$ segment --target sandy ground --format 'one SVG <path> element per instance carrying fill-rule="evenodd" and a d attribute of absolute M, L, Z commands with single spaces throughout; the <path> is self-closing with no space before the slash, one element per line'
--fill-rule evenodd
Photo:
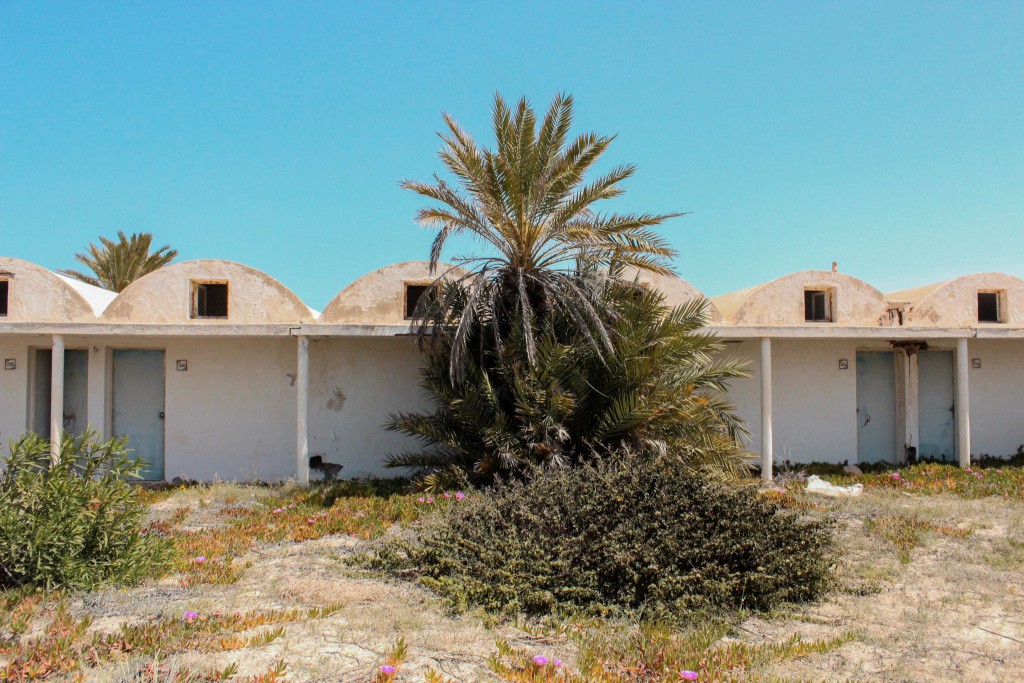
<path fill-rule="evenodd" d="M 871 492 L 852 500 L 815 499 L 840 519 L 840 589 L 819 603 L 744 621 L 733 637 L 752 642 L 778 641 L 797 633 L 809 640 L 854 632 L 857 639 L 830 653 L 781 662 L 750 676 L 751 680 L 880 681 L 1024 681 L 1024 506 L 999 499 L 968 500 Z M 422 682 L 429 667 L 457 681 L 497 681 L 485 664 L 499 638 L 573 662 L 575 649 L 570 638 L 549 639 L 506 625 L 491 626 L 478 616 L 448 614 L 428 592 L 411 583 L 377 581 L 353 576 L 344 561 L 359 545 L 347 537 L 331 537 L 299 544 L 285 543 L 260 548 L 246 559 L 252 564 L 236 585 L 183 588 L 173 576 L 135 589 L 94 592 L 75 600 L 74 610 L 94 616 L 96 628 L 109 629 L 154 615 L 281 608 L 342 604 L 341 609 L 323 619 L 285 625 L 285 635 L 263 647 L 206 656 L 184 654 L 170 660 L 174 666 L 208 669 L 238 662 L 241 675 L 264 672 L 275 660 L 286 660 L 291 681 L 369 681 L 389 649 L 404 635 L 410 654 L 397 680 Z M 893 513 L 909 515 L 973 532 L 962 539 L 929 532 L 904 564 L 892 544 L 865 527 L 866 518 Z M 187 491 L 155 507 L 156 514 L 165 514 L 185 504 L 195 508 L 186 523 L 198 528 L 218 523 L 217 501 L 200 509 Z M 122 681 L 130 667 L 123 663 L 90 673 L 90 681 Z M 219 495 L 237 506 L 239 496 L 253 495 L 243 491 Z"/>

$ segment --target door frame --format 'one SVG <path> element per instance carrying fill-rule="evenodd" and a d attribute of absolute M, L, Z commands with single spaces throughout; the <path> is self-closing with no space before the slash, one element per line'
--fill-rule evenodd
<path fill-rule="evenodd" d="M 115 351 L 158 351 L 163 353 L 162 376 L 162 402 L 164 417 L 162 421 L 163 480 L 136 480 L 136 483 L 155 483 L 166 482 L 167 464 L 167 439 L 166 418 L 167 396 L 167 352 L 166 347 L 160 346 L 151 347 L 143 346 L 112 346 L 108 345 L 105 350 L 105 407 L 104 425 L 106 434 L 112 439 L 115 435 L 113 423 L 114 415 L 114 357 Z"/>
<path fill-rule="evenodd" d="M 25 421 L 25 432 L 37 432 L 34 425 L 35 409 L 35 403 L 38 396 L 38 387 L 36 381 L 36 374 L 38 366 L 38 351 L 48 351 L 52 353 L 52 346 L 40 346 L 29 344 L 28 349 L 26 406 Z M 86 406 L 88 406 L 89 387 L 92 381 L 90 371 L 90 363 L 88 362 L 90 346 L 86 344 L 85 346 L 77 345 L 65 346 L 65 353 L 69 351 L 86 351 L 87 365 L 86 398 Z M 91 423 L 91 417 L 87 412 L 88 423 Z M 48 387 L 46 392 L 49 397 L 50 388 Z"/>

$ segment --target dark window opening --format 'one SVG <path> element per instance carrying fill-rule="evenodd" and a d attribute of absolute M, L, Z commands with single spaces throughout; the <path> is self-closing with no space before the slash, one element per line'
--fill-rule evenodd
<path fill-rule="evenodd" d="M 805 290 L 805 321 L 810 322 L 832 322 L 831 298 L 829 290 Z"/>
<path fill-rule="evenodd" d="M 978 292 L 978 321 L 988 323 L 997 323 L 1001 322 L 1000 315 L 999 296 L 999 292 Z"/>
<path fill-rule="evenodd" d="M 428 303 L 434 298 L 436 298 L 437 290 L 434 285 L 426 285 L 406 284 L 405 295 L 405 309 L 404 318 L 411 319 L 424 311 L 418 311 L 417 308 L 421 299 L 425 295 L 431 298 L 423 303 Z"/>
<path fill-rule="evenodd" d="M 8 316 L 8 311 L 9 285 L 9 281 L 5 280 L 0 280 L 0 316 Z"/>
<path fill-rule="evenodd" d="M 194 283 L 193 318 L 228 318 L 228 283 Z"/>

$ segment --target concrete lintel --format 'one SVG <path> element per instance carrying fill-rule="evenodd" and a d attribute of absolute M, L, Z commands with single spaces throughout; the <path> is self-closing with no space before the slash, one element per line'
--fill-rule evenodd
<path fill-rule="evenodd" d="M 0 323 L 0 335 L 53 335 L 57 334 L 85 336 L 180 336 L 184 337 L 207 336 L 238 336 L 245 337 L 290 336 L 299 325 L 277 324 L 262 325 L 240 324 L 213 324 L 205 323 L 183 324 L 77 323 L 56 324 L 52 323 Z"/>

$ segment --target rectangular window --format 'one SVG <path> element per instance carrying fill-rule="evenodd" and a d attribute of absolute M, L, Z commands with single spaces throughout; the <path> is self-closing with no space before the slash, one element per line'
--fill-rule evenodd
<path fill-rule="evenodd" d="M 8 313 L 9 285 L 9 280 L 0 280 L 0 317 L 6 317 Z"/>
<path fill-rule="evenodd" d="M 414 318 L 418 312 L 423 313 L 416 310 L 421 298 L 425 295 L 432 298 L 436 296 L 437 289 L 434 285 L 426 284 L 412 284 L 406 283 L 405 288 L 405 301 L 404 318 L 409 319 Z"/>
<path fill-rule="evenodd" d="M 224 319 L 228 318 L 228 283 L 193 283 L 192 312 L 191 317 L 195 319 L 213 318 Z"/>
<path fill-rule="evenodd" d="M 1002 322 L 1000 299 L 1001 299 L 1000 292 L 978 292 L 978 321 L 984 323 L 998 323 Z"/>
<path fill-rule="evenodd" d="M 833 322 L 832 299 L 832 295 L 830 290 L 813 290 L 809 289 L 805 291 L 805 321 L 810 322 Z"/>

